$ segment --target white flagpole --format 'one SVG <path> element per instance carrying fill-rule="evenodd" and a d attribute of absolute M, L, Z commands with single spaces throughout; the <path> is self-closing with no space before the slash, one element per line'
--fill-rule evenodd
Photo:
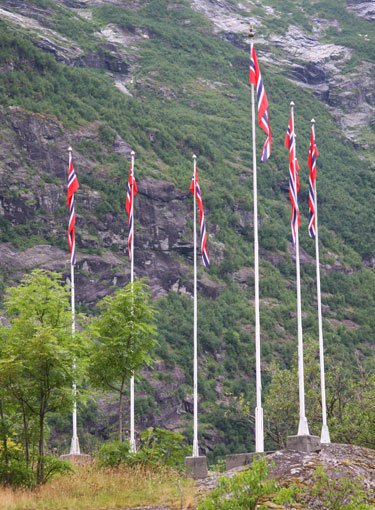
<path fill-rule="evenodd" d="M 317 297 L 318 303 L 318 316 L 319 338 L 320 369 L 321 379 L 321 388 L 322 410 L 322 420 L 321 439 L 321 443 L 329 444 L 331 442 L 327 423 L 326 402 L 325 380 L 324 357 L 323 329 L 322 324 L 321 292 L 320 281 L 320 265 L 319 252 L 318 229 L 317 195 L 317 179 L 315 179 L 314 193 L 315 219 L 315 234 L 316 256 Z M 315 141 L 315 121 L 313 118 L 311 121 L 313 133 L 313 138 Z"/>
<path fill-rule="evenodd" d="M 259 253 L 258 230 L 257 186 L 256 142 L 255 123 L 255 108 L 254 85 L 251 83 L 252 124 L 252 140 L 253 162 L 253 190 L 254 212 L 254 265 L 255 305 L 255 343 L 256 365 L 256 398 L 255 421 L 255 449 L 256 453 L 260 453 L 264 452 L 264 441 L 263 412 L 261 394 L 262 387 L 261 382 L 261 367 L 260 344 L 260 322 L 259 299 Z M 252 54 L 254 33 L 250 25 L 250 35 L 251 40 L 250 49 L 250 59 Z"/>
<path fill-rule="evenodd" d="M 197 343 L 197 251 L 196 228 L 196 161 L 197 157 L 194 153 L 193 157 L 194 163 L 193 167 L 194 169 L 194 189 L 193 198 L 194 208 L 193 206 L 194 214 L 193 226 L 194 248 L 194 360 L 193 375 L 194 379 L 193 383 L 194 387 L 194 427 L 193 450 L 193 457 L 199 457 L 198 434 L 198 376 Z"/>
<path fill-rule="evenodd" d="M 304 381 L 304 371 L 303 348 L 302 318 L 301 303 L 300 263 L 299 250 L 299 228 L 297 223 L 296 234 L 296 241 L 295 245 L 296 255 L 296 268 L 297 290 L 297 313 L 298 335 L 298 367 L 299 389 L 300 411 L 298 435 L 309 435 L 308 423 L 305 414 L 305 404 Z M 297 184 L 296 155 L 296 135 L 294 125 L 294 102 L 290 102 L 291 110 L 292 122 L 294 133 L 294 183 L 296 198 L 298 201 Z"/>
<path fill-rule="evenodd" d="M 135 431 L 134 418 L 134 375 L 132 375 L 130 382 L 130 450 L 132 453 L 136 453 Z M 134 187 L 133 182 L 131 188 L 131 193 L 132 197 L 131 204 L 132 231 L 131 252 L 131 285 L 134 281 L 134 234 L 135 230 L 133 208 L 134 210 Z M 133 150 L 131 153 L 132 179 L 134 179 L 134 167 L 135 153 Z"/>
<path fill-rule="evenodd" d="M 73 392 L 74 396 L 73 405 L 73 414 L 72 418 L 73 430 L 70 452 L 71 455 L 80 455 L 80 450 L 79 441 L 77 433 L 77 414 L 76 391 L 76 384 L 77 383 L 73 382 Z M 72 327 L 72 334 L 73 340 L 75 335 L 75 291 L 74 270 L 74 266 L 71 262 L 71 305 Z M 72 148 L 69 146 L 68 150 L 69 154 L 69 170 L 71 165 L 72 157 Z M 74 358 L 73 367 L 74 373 L 76 369 L 76 361 Z"/>

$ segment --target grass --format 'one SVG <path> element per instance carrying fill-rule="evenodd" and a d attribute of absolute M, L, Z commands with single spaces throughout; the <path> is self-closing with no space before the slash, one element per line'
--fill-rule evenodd
<path fill-rule="evenodd" d="M 7 510 L 100 510 L 120 508 L 122 509 L 140 506 L 166 505 L 174 509 L 180 509 L 180 491 L 178 487 L 178 480 L 180 480 L 183 493 L 183 509 L 195 508 L 196 489 L 193 482 L 177 472 L 169 469 L 152 469 L 139 466 L 131 467 L 126 466 L 118 469 L 100 469 L 95 465 L 95 464 L 75 468 L 75 473 L 57 478 L 34 491 L 18 489 L 0 488 L 0 510 Z"/>

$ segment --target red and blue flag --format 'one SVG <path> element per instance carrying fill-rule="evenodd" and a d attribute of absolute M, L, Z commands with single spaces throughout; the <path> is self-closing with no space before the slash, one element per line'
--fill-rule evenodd
<path fill-rule="evenodd" d="M 296 241 L 297 230 L 300 225 L 300 215 L 298 205 L 298 193 L 300 188 L 298 175 L 299 165 L 295 155 L 295 134 L 294 129 L 293 116 L 291 115 L 285 140 L 285 145 L 289 151 L 289 194 L 292 206 L 291 213 L 292 244 L 295 245 Z"/>
<path fill-rule="evenodd" d="M 256 86 L 257 93 L 258 113 L 258 118 L 259 126 L 265 131 L 267 138 L 262 151 L 261 160 L 264 162 L 268 160 L 271 152 L 271 132 L 268 111 L 268 102 L 261 75 L 256 55 L 254 45 L 252 49 L 250 61 L 250 66 L 249 79 L 250 83 Z"/>
<path fill-rule="evenodd" d="M 79 188 L 78 180 L 76 176 L 71 158 L 70 157 L 68 179 L 67 198 L 67 202 L 69 209 L 69 214 L 68 237 L 68 242 L 70 250 L 71 258 L 71 265 L 75 265 L 76 261 L 75 248 L 75 218 L 74 199 L 74 195 L 75 191 Z"/>
<path fill-rule="evenodd" d="M 200 229 L 201 249 L 203 264 L 208 268 L 210 264 L 206 245 L 207 243 L 207 237 L 205 225 L 205 218 L 202 199 L 197 170 L 195 166 L 195 196 L 197 200 L 200 213 Z M 190 188 L 190 190 L 194 195 L 194 175 L 193 175 Z"/>
<path fill-rule="evenodd" d="M 315 193 L 316 171 L 316 158 L 319 156 L 316 144 L 315 137 L 314 127 L 312 125 L 311 134 L 310 147 L 309 151 L 308 160 L 308 165 L 310 169 L 309 180 L 309 219 L 308 230 L 310 238 L 315 239 L 316 233 L 316 229 L 315 220 L 316 216 L 315 205 Z"/>
<path fill-rule="evenodd" d="M 134 176 L 133 166 L 131 162 L 129 173 L 129 176 L 127 188 L 126 206 L 126 210 L 128 214 L 128 251 L 129 261 L 132 257 L 132 251 L 133 229 L 133 199 L 138 192 L 137 185 Z"/>

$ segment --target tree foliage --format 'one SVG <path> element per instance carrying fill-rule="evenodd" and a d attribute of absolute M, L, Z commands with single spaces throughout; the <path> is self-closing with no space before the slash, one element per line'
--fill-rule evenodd
<path fill-rule="evenodd" d="M 2 354 L 0 376 L 0 386 L 6 391 L 11 404 L 23 418 L 23 435 L 26 465 L 29 461 L 30 421 L 38 423 L 38 445 L 37 478 L 38 483 L 44 482 L 45 428 L 47 414 L 53 411 L 58 411 L 63 414 L 69 412 L 72 407 L 72 385 L 75 378 L 79 377 L 80 369 L 73 370 L 74 359 L 78 364 L 82 354 L 82 345 L 79 334 L 72 336 L 70 307 L 68 298 L 69 290 L 62 282 L 58 274 L 46 271 L 37 270 L 26 276 L 19 285 L 8 289 L 5 301 L 5 309 L 9 324 L 1 329 Z"/>
<path fill-rule="evenodd" d="M 357 358 L 357 370 L 354 374 L 332 355 L 325 354 L 325 373 L 327 420 L 332 442 L 360 445 L 370 448 L 375 448 L 374 426 L 375 422 L 375 377 L 364 368 Z M 285 447 L 286 436 L 297 433 L 299 414 L 298 369 L 296 356 L 290 369 L 281 369 L 277 364 L 273 364 L 270 368 L 272 378 L 265 397 L 264 408 L 266 430 L 268 437 L 276 443 L 281 448 Z M 322 419 L 320 369 L 319 360 L 319 352 L 316 343 L 311 341 L 305 342 L 304 368 L 305 372 L 305 392 L 306 414 L 310 432 L 320 436 Z"/>
<path fill-rule="evenodd" d="M 143 281 L 137 281 L 120 289 L 112 295 L 104 297 L 98 305 L 101 315 L 93 319 L 90 326 L 90 333 L 92 341 L 89 353 L 89 374 L 91 382 L 95 387 L 119 393 L 119 442 L 123 437 L 122 417 L 123 411 L 123 398 L 125 394 L 125 384 L 136 371 L 151 362 L 151 353 L 155 343 L 155 328 L 154 321 L 155 313 L 151 303 L 151 297 L 146 286 Z"/>

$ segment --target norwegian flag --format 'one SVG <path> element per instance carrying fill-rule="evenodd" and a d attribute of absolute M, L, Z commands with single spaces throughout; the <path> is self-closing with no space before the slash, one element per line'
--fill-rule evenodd
<path fill-rule="evenodd" d="M 129 178 L 127 188 L 126 206 L 126 210 L 128 214 L 128 251 L 129 261 L 132 257 L 132 251 L 133 227 L 133 198 L 138 192 L 137 185 L 134 177 L 133 166 L 131 162 L 129 173 Z"/>
<path fill-rule="evenodd" d="M 206 246 L 207 241 L 207 237 L 205 225 L 205 218 L 202 199 L 197 170 L 195 166 L 195 183 L 196 191 L 195 196 L 197 200 L 200 213 L 200 230 L 201 248 L 202 258 L 204 265 L 208 268 L 210 264 Z M 194 175 L 193 175 L 190 187 L 190 191 L 194 194 Z"/>
<path fill-rule="evenodd" d="M 259 125 L 265 132 L 267 136 L 262 152 L 261 160 L 264 162 L 268 160 L 271 152 L 271 132 L 268 111 L 268 102 L 261 75 L 256 55 L 254 46 L 252 46 L 250 62 L 250 66 L 249 79 L 250 83 L 256 86 L 258 107 L 258 119 Z"/>
<path fill-rule="evenodd" d="M 298 175 L 299 165 L 295 155 L 295 134 L 292 114 L 291 115 L 285 140 L 285 145 L 289 150 L 289 193 L 292 205 L 291 216 L 292 244 L 295 245 L 296 241 L 296 234 L 300 224 L 300 215 L 298 205 L 298 193 L 300 188 Z"/>
<path fill-rule="evenodd" d="M 75 265 L 76 261 L 75 250 L 75 220 L 74 199 L 74 195 L 75 191 L 79 188 L 79 184 L 74 169 L 71 157 L 70 156 L 68 179 L 67 199 L 67 203 L 69 208 L 69 215 L 68 238 L 68 242 L 70 250 L 71 256 L 71 265 Z"/>
<path fill-rule="evenodd" d="M 309 219 L 308 230 L 310 238 L 315 239 L 316 234 L 315 219 L 316 212 L 315 211 L 315 192 L 316 170 L 316 158 L 319 156 L 316 144 L 315 137 L 314 127 L 312 125 L 311 133 L 311 137 L 309 153 L 308 158 L 308 165 L 310 169 L 309 180 Z"/>

